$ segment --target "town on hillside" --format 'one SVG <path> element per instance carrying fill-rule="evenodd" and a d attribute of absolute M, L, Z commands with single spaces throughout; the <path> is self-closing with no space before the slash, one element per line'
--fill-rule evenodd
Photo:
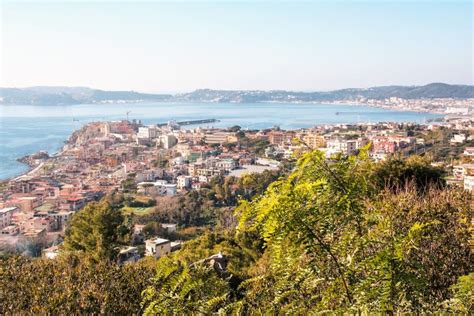
<path fill-rule="evenodd" d="M 176 122 L 145 126 L 139 121 L 90 122 L 73 133 L 59 153 L 52 155 L 41 152 L 20 159 L 31 167 L 29 172 L 2 183 L 0 189 L 0 246 L 2 251 L 52 258 L 57 255 L 69 222 L 74 214 L 91 202 L 96 201 L 115 191 L 127 196 L 123 212 L 134 215 L 133 237 L 129 244 L 119 250 L 118 262 L 134 261 L 145 255 L 159 257 L 179 248 L 185 235 L 178 233 L 192 226 L 209 226 L 210 222 L 192 221 L 186 214 L 182 217 L 162 216 L 159 226 L 150 233 L 147 216 L 163 208 L 173 209 L 189 194 L 211 188 L 217 183 L 229 184 L 220 194 L 238 199 L 240 193 L 238 180 L 253 174 L 273 173 L 276 177 L 290 167 L 301 152 L 318 149 L 329 158 L 334 155 L 353 155 L 365 147 L 373 161 L 382 161 L 394 156 L 420 155 L 429 157 L 433 163 L 445 169 L 447 183 L 474 192 L 474 127 L 472 117 L 424 125 L 405 123 L 362 123 L 354 125 L 341 124 L 316 126 L 310 129 L 282 130 L 277 127 L 263 130 L 244 130 L 237 126 L 226 128 L 184 128 Z M 183 208 L 185 213 L 190 211 L 191 204 Z M 233 225 L 230 218 L 226 225 Z"/>

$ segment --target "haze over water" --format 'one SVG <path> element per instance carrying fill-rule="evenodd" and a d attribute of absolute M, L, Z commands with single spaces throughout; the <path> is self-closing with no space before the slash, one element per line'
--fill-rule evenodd
<path fill-rule="evenodd" d="M 66 106 L 17 106 L 1 105 L 0 110 L 0 179 L 16 176 L 26 171 L 29 167 L 16 161 L 17 158 L 42 150 L 46 150 L 51 154 L 59 150 L 73 130 L 80 128 L 85 123 L 93 121 L 116 120 L 126 119 L 126 112 L 130 110 L 129 119 L 139 119 L 145 124 L 163 123 L 172 120 L 218 119 L 219 121 L 211 125 L 207 124 L 202 126 L 225 127 L 239 125 L 243 128 L 256 129 L 270 128 L 274 126 L 279 126 L 283 129 L 309 128 L 316 125 L 327 124 L 389 121 L 394 122 L 413 122 L 422 123 L 429 119 L 439 117 L 439 115 L 404 111 L 393 111 L 365 106 L 313 104 L 248 103 L 236 104 L 208 103 L 140 103 L 138 104 L 89 104 Z"/>

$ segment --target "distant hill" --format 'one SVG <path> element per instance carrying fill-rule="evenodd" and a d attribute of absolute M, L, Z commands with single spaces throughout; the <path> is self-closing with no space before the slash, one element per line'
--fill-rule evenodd
<path fill-rule="evenodd" d="M 372 99 L 383 99 L 393 97 L 397 97 L 407 99 L 434 98 L 474 98 L 474 86 L 466 85 L 452 85 L 441 83 L 434 83 L 423 86 L 389 86 L 375 87 L 364 89 L 351 88 L 324 92 L 298 92 L 277 90 L 275 91 L 263 91 L 257 90 L 253 91 L 223 90 L 213 90 L 205 89 L 175 96 L 175 99 L 186 101 L 234 102 L 238 103 L 247 102 L 317 102 L 347 100 L 355 100 L 362 97 Z"/>
<path fill-rule="evenodd" d="M 362 89 L 355 88 L 330 91 L 310 92 L 300 92 L 277 90 L 270 91 L 254 90 L 218 90 L 202 89 L 187 93 L 174 95 L 166 94 L 150 94 L 131 91 L 107 91 L 81 87 L 49 87 L 11 88 L 0 88 L 0 104 L 49 105 L 65 105 L 87 103 L 158 101 L 207 102 L 218 102 L 222 103 L 229 102 L 237 103 L 256 102 L 324 102 L 346 100 L 356 100 L 360 98 L 377 99 L 383 99 L 393 97 L 408 99 L 433 98 L 474 98 L 474 86 L 468 85 L 452 85 L 441 83 L 432 83 L 424 86 L 385 86 Z"/>
<path fill-rule="evenodd" d="M 0 88 L 0 104 L 42 105 L 67 105 L 87 103 L 124 102 L 153 101 L 162 101 L 170 99 L 173 95 L 163 94 L 149 94 L 130 91 L 107 91 L 82 87 L 51 87 L 37 86 L 39 87 L 19 88 Z"/>

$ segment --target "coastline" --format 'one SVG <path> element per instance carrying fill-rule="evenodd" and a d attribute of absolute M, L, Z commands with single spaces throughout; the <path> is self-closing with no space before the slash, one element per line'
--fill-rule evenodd
<path fill-rule="evenodd" d="M 323 105 L 345 106 L 356 107 L 365 107 L 380 108 L 385 110 L 392 111 L 418 113 L 424 113 L 440 115 L 444 119 L 447 115 L 443 113 L 438 113 L 434 111 L 431 112 L 427 111 L 423 112 L 410 109 L 393 108 L 386 106 L 379 106 L 371 104 L 366 104 L 358 102 L 315 102 L 301 102 L 295 101 L 291 102 L 271 101 L 265 101 L 263 102 L 255 102 L 255 104 L 288 104 L 288 108 L 293 104 Z M 38 170 L 36 166 L 29 166 L 28 164 L 24 164 L 28 166 L 28 169 L 15 174 L 6 178 L 0 179 L 0 183 L 6 182 L 29 175 Z M 51 154 L 49 159 L 63 155 L 64 150 L 64 146 L 68 141 L 72 134 L 73 136 L 74 130 L 72 133 L 66 136 L 63 140 L 63 145 L 58 148 L 53 154 Z M 344 123 L 341 119 L 341 124 L 351 124 L 349 123 Z M 163 101 L 157 104 L 162 104 L 167 103 Z M 217 102 L 211 102 L 209 103 L 220 104 Z M 220 103 L 224 106 L 227 103 Z M 192 102 L 182 102 L 185 103 L 194 103 Z M 237 103 L 233 103 L 231 104 L 240 105 Z M 26 156 L 33 154 L 31 153 Z M 244 104 L 246 103 L 239 103 Z"/>
<path fill-rule="evenodd" d="M 448 114 L 439 111 L 417 110 L 409 108 L 403 108 L 387 106 L 384 106 L 372 104 L 356 102 L 334 102 L 329 101 L 321 102 L 308 102 L 290 101 L 286 102 L 278 101 L 261 101 L 255 103 L 285 104 L 297 104 L 320 105 L 336 105 L 359 106 L 363 106 L 388 110 L 400 112 L 426 113 L 430 114 L 441 115 L 444 117 Z M 239 104 L 238 102 L 234 104 Z"/>
<path fill-rule="evenodd" d="M 27 166 L 28 168 L 27 170 L 22 172 L 19 174 L 10 176 L 6 178 L 0 179 L 0 184 L 4 184 L 13 181 L 21 179 L 22 177 L 26 177 L 30 176 L 35 172 L 42 168 L 43 167 L 45 163 L 51 159 L 61 156 L 64 152 L 64 146 L 62 146 L 59 150 L 51 155 L 46 159 L 38 164 L 34 166 L 30 164 L 25 161 L 20 161 L 19 159 L 33 155 L 34 153 L 26 155 L 22 157 L 18 157 L 16 160 L 20 163 Z"/>

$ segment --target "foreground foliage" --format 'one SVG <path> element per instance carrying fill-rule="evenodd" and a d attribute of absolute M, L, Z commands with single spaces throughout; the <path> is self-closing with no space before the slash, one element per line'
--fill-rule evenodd
<path fill-rule="evenodd" d="M 384 171 L 368 162 L 363 151 L 358 157 L 338 158 L 328 164 L 321 152 L 311 152 L 300 158 L 297 170 L 285 180 L 275 183 L 263 197 L 241 206 L 240 230 L 256 229 L 266 241 L 269 257 L 266 273 L 258 275 L 246 285 L 251 298 L 242 300 L 250 311 L 257 309 L 262 312 L 269 310 L 301 313 L 311 311 L 337 310 L 347 312 L 374 311 L 389 313 L 400 312 L 435 311 L 447 308 L 447 302 L 452 294 L 450 287 L 462 276 L 472 272 L 474 260 L 469 244 L 472 235 L 469 230 L 473 217 L 470 196 L 458 190 L 442 189 L 441 173 L 419 160 L 388 162 Z M 380 174 L 391 181 L 390 187 L 380 188 Z"/>
<path fill-rule="evenodd" d="M 53 260 L 47 259 L 32 259 L 21 257 L 6 257 L 0 258 L 0 307 L 0 314 L 64 315 L 79 314 L 110 314 L 128 315 L 141 313 L 141 293 L 148 284 L 154 273 L 154 262 L 144 260 L 132 265 L 120 266 L 108 261 L 98 261 L 86 255 L 82 254 L 66 254 Z"/>
<path fill-rule="evenodd" d="M 35 260 L 12 257 L 1 261 L 2 298 L 5 313 L 32 311 L 36 313 L 79 313 L 212 314 L 306 314 L 336 312 L 343 313 L 423 313 L 440 312 L 469 314 L 474 312 L 474 296 L 473 215 L 471 195 L 458 189 L 446 188 L 442 179 L 443 173 L 421 158 L 391 160 L 377 165 L 371 162 L 363 150 L 359 155 L 347 158 L 340 156 L 328 161 L 321 152 L 303 153 L 291 175 L 273 182 L 262 194 L 241 202 L 236 212 L 238 223 L 237 229 L 209 232 L 185 244 L 181 250 L 158 260 L 148 258 L 137 263 L 121 267 L 108 259 L 112 250 L 99 248 L 101 238 L 110 238 L 115 244 L 122 240 L 121 229 L 124 219 L 113 221 L 112 230 L 89 227 L 84 217 L 72 222 L 80 225 L 71 228 L 68 237 L 84 255 L 72 254 L 53 261 Z M 105 205 L 99 204 L 87 214 L 116 214 Z M 220 252 L 226 257 L 225 264 L 216 264 L 214 258 Z M 98 223 L 93 216 L 89 223 Z"/>

